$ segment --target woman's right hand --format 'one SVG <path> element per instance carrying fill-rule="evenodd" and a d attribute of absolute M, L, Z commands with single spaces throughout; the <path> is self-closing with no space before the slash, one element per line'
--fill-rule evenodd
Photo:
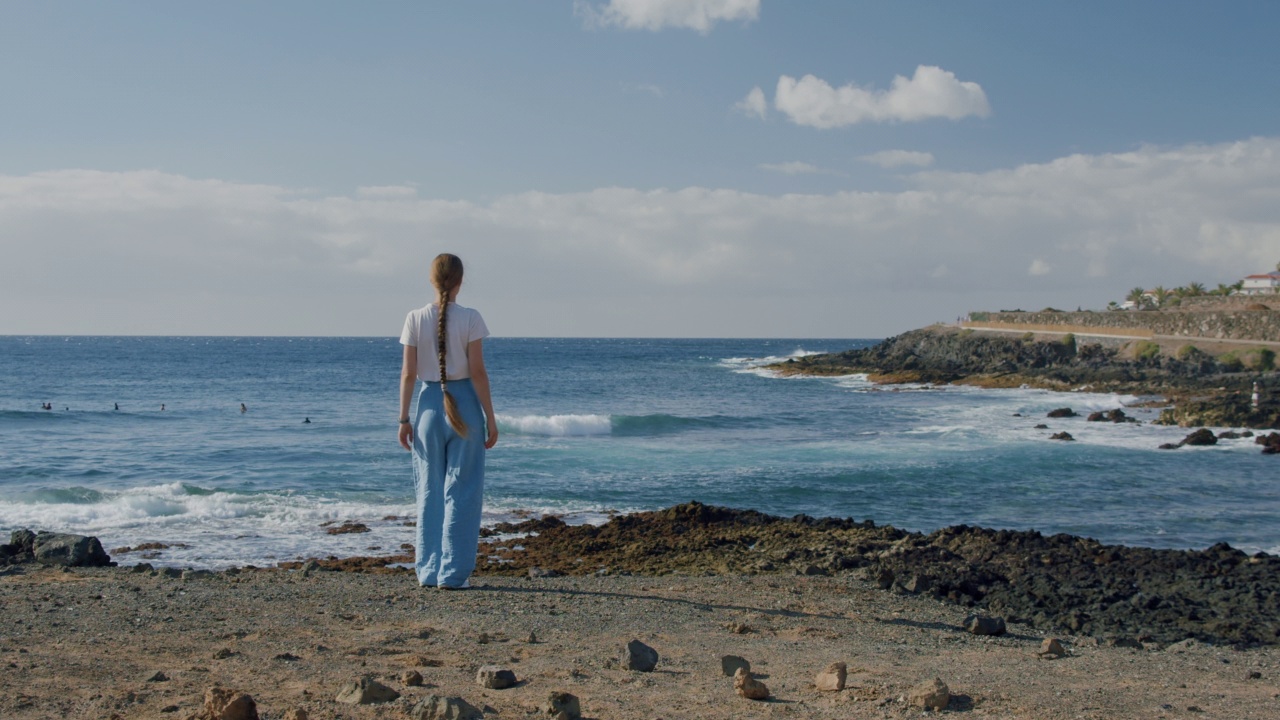
<path fill-rule="evenodd" d="M 398 439 L 401 446 L 406 450 L 411 450 L 412 446 L 413 428 L 411 423 L 399 423 Z"/>
<path fill-rule="evenodd" d="M 487 438 L 484 445 L 486 449 L 492 449 L 497 443 L 499 434 L 497 426 L 497 423 L 487 423 Z"/>

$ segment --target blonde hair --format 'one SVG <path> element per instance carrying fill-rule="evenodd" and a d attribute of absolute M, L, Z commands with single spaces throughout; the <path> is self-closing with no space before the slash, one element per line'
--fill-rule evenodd
<path fill-rule="evenodd" d="M 463 265 L 461 259 L 454 255 L 443 252 L 434 259 L 431 266 L 431 282 L 437 291 L 439 307 L 436 331 L 436 343 L 442 393 L 447 421 L 459 435 L 465 438 L 468 433 L 467 425 L 461 416 L 456 402 L 447 389 L 447 321 L 449 298 L 459 287 L 463 278 Z"/>

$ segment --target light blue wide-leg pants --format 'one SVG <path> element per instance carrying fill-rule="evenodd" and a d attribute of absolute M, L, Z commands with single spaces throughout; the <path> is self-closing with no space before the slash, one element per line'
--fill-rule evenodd
<path fill-rule="evenodd" d="M 485 458 L 485 417 L 470 380 L 451 380 L 447 386 L 468 428 L 467 438 L 462 438 L 449 424 L 445 415 L 441 385 L 437 382 L 423 383 L 418 394 L 413 457 L 417 502 L 416 555 L 415 570 L 421 586 L 462 586 L 475 568 L 482 508 Z"/>

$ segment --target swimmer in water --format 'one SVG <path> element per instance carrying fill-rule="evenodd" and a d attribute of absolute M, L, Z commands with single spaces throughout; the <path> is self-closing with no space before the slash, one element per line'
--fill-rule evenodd
<path fill-rule="evenodd" d="M 165 411 L 165 404 L 162 403 L 161 407 L 160 408 L 161 411 Z"/>
<path fill-rule="evenodd" d="M 247 407 L 244 403 L 240 403 L 240 411 L 243 413 L 247 412 Z"/>
<path fill-rule="evenodd" d="M 309 417 L 305 417 L 307 418 L 304 418 L 303 424 L 311 424 Z"/>
<path fill-rule="evenodd" d="M 114 406 L 114 410 L 117 411 L 119 410 L 119 406 L 118 403 L 115 403 Z"/>

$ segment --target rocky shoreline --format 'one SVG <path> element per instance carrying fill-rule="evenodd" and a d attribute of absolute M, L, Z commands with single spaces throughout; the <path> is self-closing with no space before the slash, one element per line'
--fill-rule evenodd
<path fill-rule="evenodd" d="M 948 710 L 987 710 L 1001 716 L 1117 718 L 1162 715 L 1171 708 L 1213 708 L 1236 717 L 1267 717 L 1276 698 L 1274 655 L 1280 645 L 1280 557 L 1244 554 L 1225 545 L 1190 551 L 1109 546 L 1087 538 L 958 526 L 923 535 L 852 519 L 785 518 L 691 502 L 661 510 L 617 516 L 601 526 L 570 526 L 551 515 L 486 530 L 473 591 L 458 593 L 419 588 L 408 570 L 387 565 L 411 559 L 407 555 L 310 561 L 212 571 L 149 566 L 116 567 L 93 537 L 17 531 L 0 550 L 0 648 L 0 712 L 4 717 L 255 718 L 258 706 L 274 708 L 262 717 L 452 717 L 444 707 L 476 709 L 471 717 L 540 715 L 567 697 L 594 710 L 588 717 L 660 717 L 696 696 L 699 717 L 744 717 L 755 712 L 749 702 L 788 703 L 804 717 L 894 717 L 911 712 L 921 696 Z M 1080 664 L 1080 674 L 1026 685 L 1045 659 Z M 1206 653 L 1223 653 L 1216 671 L 1205 673 Z M 58 678 L 77 677 L 77 692 Z"/>
<path fill-rule="evenodd" d="M 1081 390 L 1165 397 L 1172 406 L 1160 415 L 1159 423 L 1187 427 L 1280 428 L 1280 374 L 1272 370 L 1244 371 L 1233 362 L 1190 348 L 1169 354 L 1077 341 L 1073 336 L 1053 340 L 1037 339 L 1031 332 L 1023 336 L 937 326 L 906 332 L 869 348 L 790 359 L 768 367 L 784 375 L 800 374 L 826 376 L 865 374 L 876 383 L 967 384 L 993 388 L 1026 386 L 1060 391 Z M 1252 405 L 1253 384 L 1258 382 L 1261 398 L 1258 408 Z"/>

